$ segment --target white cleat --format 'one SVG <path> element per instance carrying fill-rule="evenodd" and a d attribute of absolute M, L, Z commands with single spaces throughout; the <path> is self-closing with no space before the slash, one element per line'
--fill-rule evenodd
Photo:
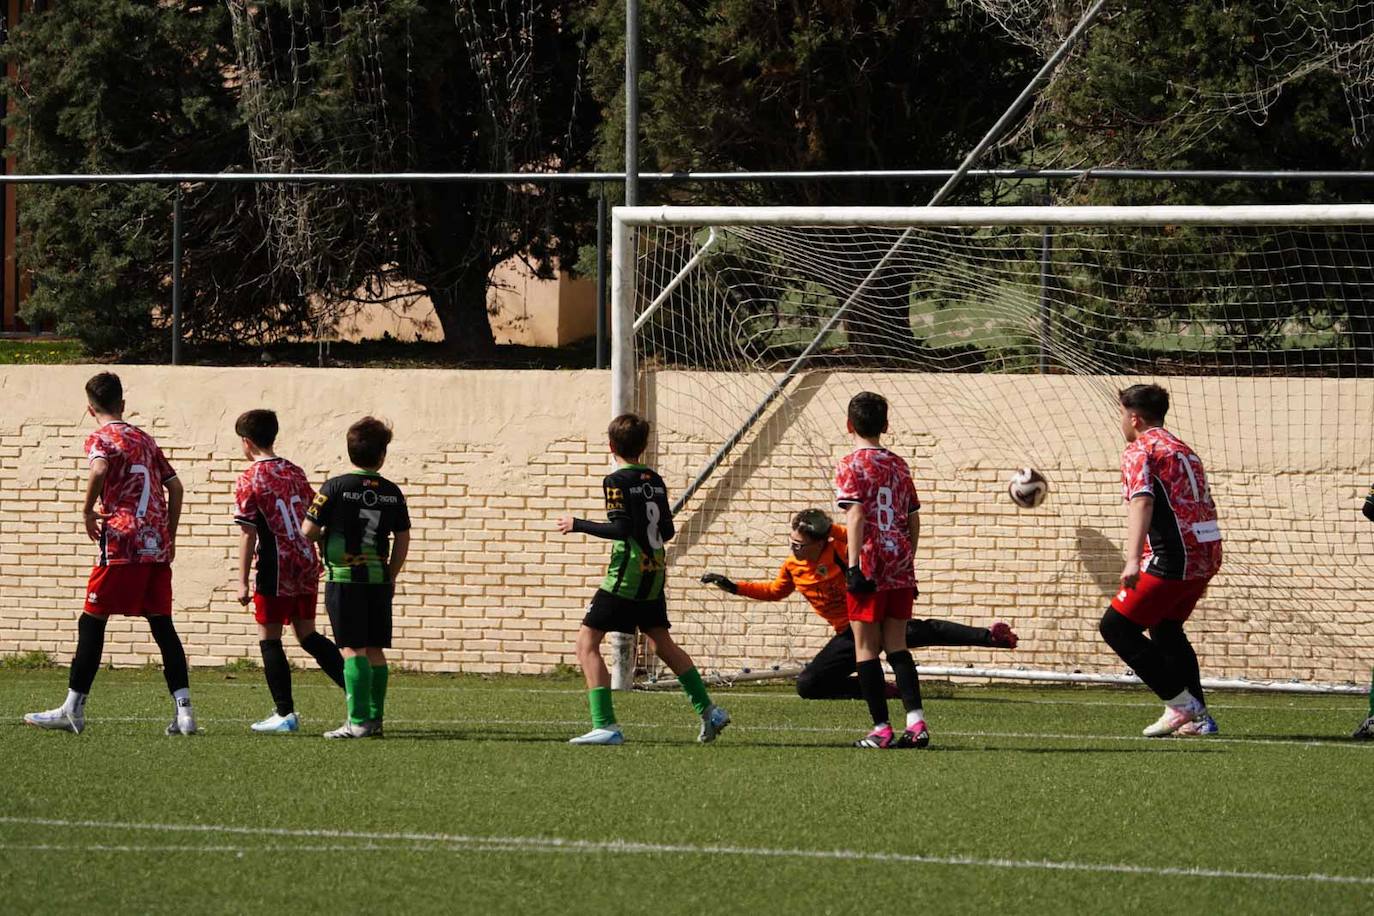
<path fill-rule="evenodd" d="M 346 720 L 339 728 L 324 733 L 323 737 L 327 739 L 352 739 L 373 737 L 374 730 L 368 723 L 356 724 Z"/>
<path fill-rule="evenodd" d="M 712 743 L 732 720 L 725 709 L 712 704 L 707 709 L 702 715 L 702 725 L 697 740 L 701 743 Z"/>
<path fill-rule="evenodd" d="M 182 715 L 178 714 L 170 724 L 165 728 L 165 734 L 169 736 L 188 736 L 198 734 L 198 729 L 193 715 Z"/>
<path fill-rule="evenodd" d="M 1165 711 L 1161 717 L 1141 732 L 1146 737 L 1162 737 L 1174 734 L 1184 726 L 1201 720 L 1208 716 L 1206 707 L 1194 700 L 1185 705 L 1179 706 L 1166 705 Z"/>
<path fill-rule="evenodd" d="M 256 733 L 269 734 L 292 734 L 297 732 L 300 726 L 299 719 L 296 713 L 292 712 L 285 717 L 275 713 L 267 718 L 251 725 L 251 730 Z"/>
<path fill-rule="evenodd" d="M 51 710 L 26 714 L 23 719 L 27 724 L 43 729 L 65 731 L 78 734 L 84 730 L 84 712 L 71 713 L 65 706 Z"/>
<path fill-rule="evenodd" d="M 606 728 L 595 728 L 584 734 L 570 739 L 569 743 L 575 745 L 620 745 L 624 743 L 624 738 L 619 724 L 614 724 Z"/>

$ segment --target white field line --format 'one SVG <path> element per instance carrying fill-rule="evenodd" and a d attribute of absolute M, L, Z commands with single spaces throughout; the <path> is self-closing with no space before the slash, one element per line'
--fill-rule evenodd
<path fill-rule="evenodd" d="M 1158 877 L 1180 877 L 1366 886 L 1374 886 L 1374 876 L 1248 871 L 1198 867 L 1190 868 L 1060 860 L 1027 860 L 951 855 L 944 856 L 847 849 L 816 849 L 753 847 L 718 844 L 671 844 L 620 840 L 587 840 L 552 837 L 494 836 L 407 832 L 373 832 L 193 824 L 169 824 L 35 818 L 0 816 L 0 824 L 42 827 L 214 835 L 365 841 L 373 845 L 352 846 L 348 849 L 416 849 L 439 852 L 479 850 L 553 854 L 582 853 L 725 856 L 757 858 L 874 862 L 959 867 L 1119 874 Z M 240 847 L 223 847 L 237 852 Z"/>
<path fill-rule="evenodd" d="M 1339 738 L 1302 740 L 1213 736 L 1195 739 L 1175 738 L 1149 738 L 1138 735 L 1026 732 L 940 729 L 935 735 L 977 739 L 1002 739 L 1123 742 L 1139 743 L 1161 749 L 1188 746 L 1200 749 L 1216 744 L 1261 745 L 1297 748 L 1338 748 L 1374 753 L 1374 743 L 1361 743 Z M 387 717 L 388 725 L 441 726 L 459 726 L 468 728 L 522 726 L 584 728 L 590 723 L 585 719 L 447 719 Z M 858 734 L 860 729 L 850 726 L 744 725 L 732 723 L 731 734 L 750 732 L 839 734 Z M 630 734 L 639 729 L 697 730 L 700 726 L 691 720 L 680 723 L 630 723 L 624 726 Z M 161 723 L 167 721 L 167 716 L 126 716 L 122 717 L 87 717 L 87 723 Z M 250 718 L 197 718 L 200 724 L 218 723 L 246 725 L 258 720 Z M 309 730 L 297 735 L 308 738 L 314 735 Z"/>
<path fill-rule="evenodd" d="M 491 687 L 478 685 L 467 687 L 458 685 L 422 687 L 394 685 L 389 688 L 389 695 L 420 693 L 512 693 L 536 695 L 560 695 L 586 697 L 586 688 Z M 976 696 L 964 695 L 935 702 L 995 702 L 1004 701 L 1022 705 L 1086 707 L 1159 708 L 1163 705 L 1160 701 L 1107 701 L 1062 699 L 1024 699 L 1011 696 Z M 1365 704 L 1322 705 L 1318 706 L 1226 703 L 1208 703 L 1210 710 L 1294 711 L 1303 712 L 1356 712 L 1368 709 Z M 716 688 L 711 690 L 712 695 L 727 696 L 735 700 L 781 700 L 787 702 L 815 702 L 801 700 L 792 693 L 737 692 L 730 689 Z M 193 684 L 197 692 L 224 689 L 266 690 L 265 683 L 205 683 L 203 677 Z M 680 695 L 666 690 L 648 691 L 635 690 L 632 695 L 636 697 L 660 697 L 677 700 Z M 114 690 L 148 690 L 145 684 L 110 684 L 98 687 L 99 693 Z M 339 688 L 332 684 L 308 683 L 293 683 L 293 690 L 310 689 L 338 692 Z M 1301 698 L 1342 699 L 1338 696 L 1309 695 Z"/>

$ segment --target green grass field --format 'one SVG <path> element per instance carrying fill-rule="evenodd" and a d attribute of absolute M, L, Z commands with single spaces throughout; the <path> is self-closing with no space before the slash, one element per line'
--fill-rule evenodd
<path fill-rule="evenodd" d="M 246 728 L 272 705 L 257 671 L 195 671 L 192 686 L 203 736 L 164 738 L 171 706 L 157 671 L 100 672 L 83 736 L 42 732 L 20 723 L 23 712 L 54 706 L 65 695 L 65 670 L 0 671 L 0 883 L 4 912 L 516 912 L 527 913 L 884 912 L 1370 912 L 1374 904 L 1374 750 L 1343 739 L 1365 712 L 1360 698 L 1214 694 L 1221 738 L 1147 740 L 1134 737 L 1158 710 L 1143 690 L 1060 690 L 958 687 L 927 703 L 935 744 L 927 751 L 863 752 L 846 746 L 866 725 L 861 703 L 802 701 L 779 689 L 716 691 L 736 722 L 714 746 L 698 746 L 691 706 L 677 693 L 637 693 L 616 698 L 628 741 L 620 748 L 571 748 L 564 741 L 586 728 L 584 695 L 575 679 L 395 676 L 389 697 L 386 739 L 328 743 L 317 735 L 342 719 L 342 697 L 321 675 L 297 673 L 295 694 L 307 731 L 297 736 L 254 736 Z"/>

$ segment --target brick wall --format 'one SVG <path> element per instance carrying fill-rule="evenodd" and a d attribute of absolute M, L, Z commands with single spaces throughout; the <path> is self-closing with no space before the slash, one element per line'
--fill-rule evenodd
<path fill-rule="evenodd" d="M 407 491 L 416 527 L 412 558 L 398 592 L 395 655 L 403 664 L 431 670 L 533 672 L 571 661 L 575 629 L 607 555 L 604 543 L 552 529 L 557 514 L 598 514 L 609 379 L 599 372 L 479 372 L 121 367 L 132 420 L 153 432 L 186 483 L 187 499 L 175 570 L 176 618 L 194 665 L 257 656 L 254 625 L 232 597 L 237 534 L 230 520 L 232 482 L 244 464 L 231 423 L 242 409 L 269 405 L 282 417 L 279 452 L 302 465 L 316 482 L 347 468 L 342 435 L 350 422 L 368 411 L 393 420 L 397 431 L 386 473 Z M 1121 445 L 1111 393 L 1118 380 L 1059 377 L 822 375 L 802 380 L 789 404 L 772 411 L 681 514 L 671 556 L 670 604 L 675 630 L 703 667 L 728 671 L 802 661 L 829 637 L 827 628 L 795 597 L 779 604 L 751 604 L 695 582 L 708 569 L 739 577 L 770 577 L 787 552 L 787 519 L 799 508 L 829 504 L 828 470 L 844 451 L 843 404 L 864 386 L 885 392 L 893 403 L 891 443 L 912 460 L 924 506 L 918 613 L 972 622 L 1008 618 L 1024 638 L 1018 651 L 922 650 L 919 661 L 1120 671 L 1094 629 L 1118 572 L 1123 519 L 1116 465 Z M 1374 401 L 1368 382 L 1176 378 L 1171 424 L 1206 460 L 1226 536 L 1227 564 L 1192 624 L 1208 674 L 1329 681 L 1363 680 L 1374 652 L 1374 624 L 1360 598 L 1374 530 L 1357 512 L 1370 472 L 1369 427 Z M 81 531 L 82 441 L 90 428 L 81 388 L 92 367 L 6 367 L 0 374 L 5 411 L 0 426 L 0 654 L 38 648 L 67 659 L 93 550 Z M 642 408 L 656 420 L 655 461 L 676 494 L 767 388 L 767 380 L 701 373 L 663 373 L 646 378 Z M 108 656 L 116 665 L 138 665 L 157 655 L 142 622 L 116 618 L 109 627 Z M 1038 466 L 1051 480 L 1051 498 L 1034 513 L 1016 510 L 1003 490 L 1011 468 Z"/>

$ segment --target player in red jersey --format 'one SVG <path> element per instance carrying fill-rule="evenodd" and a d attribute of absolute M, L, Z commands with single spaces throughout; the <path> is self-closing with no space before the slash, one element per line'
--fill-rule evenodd
<path fill-rule="evenodd" d="M 854 634 L 859 685 L 875 727 L 855 745 L 864 748 L 925 747 L 929 742 L 915 664 L 905 642 L 906 624 L 911 618 L 916 589 L 914 553 L 919 537 L 919 502 L 906 461 L 880 445 L 880 438 L 888 429 L 888 404 L 881 395 L 863 391 L 851 398 L 847 413 L 847 428 L 857 448 L 839 462 L 835 474 L 836 502 L 845 512 L 850 565 L 846 574 L 848 615 Z M 890 725 L 883 673 L 877 656 L 884 651 L 907 713 L 905 731 L 896 738 Z"/>
<path fill-rule="evenodd" d="M 1123 498 L 1129 505 L 1124 567 L 1120 579 L 1120 588 L 1100 622 L 1100 632 L 1107 643 L 1166 704 L 1165 713 L 1142 733 L 1154 738 L 1176 733 L 1193 736 L 1215 734 L 1218 728 L 1206 709 L 1197 656 L 1183 629 L 1222 561 L 1221 537 L 1216 508 L 1209 491 L 1201 459 L 1186 444 L 1162 426 L 1170 404 L 1167 392 L 1158 385 L 1133 385 L 1119 392 L 1123 436 L 1128 444 L 1122 455 Z"/>
<path fill-rule="evenodd" d="M 69 693 L 62 707 L 25 716 L 25 721 L 38 727 L 80 733 L 84 727 L 84 708 L 102 655 L 107 616 L 114 614 L 146 617 L 162 656 L 165 680 L 174 700 L 174 719 L 165 732 L 169 735 L 190 735 L 196 732 L 188 685 L 188 668 L 184 649 L 172 622 L 171 567 L 183 497 L 183 486 L 151 435 L 123 420 L 125 405 L 121 382 L 114 373 L 103 372 L 86 383 L 88 412 L 101 425 L 84 443 L 90 466 L 84 509 L 85 531 L 99 546 L 99 561 L 90 575 L 84 609 L 78 623 L 78 643 L 69 674 Z"/>
<path fill-rule="evenodd" d="M 314 657 L 319 666 L 340 688 L 344 687 L 342 654 L 334 643 L 315 629 L 317 594 L 322 568 L 314 543 L 303 536 L 302 521 L 316 495 L 302 469 L 273 452 L 279 429 L 278 418 L 272 410 L 256 409 L 241 414 L 234 425 L 245 455 L 253 464 L 240 475 L 235 488 L 235 520 L 241 530 L 238 599 L 243 606 L 253 603 L 265 676 L 275 705 L 274 714 L 250 727 L 257 733 L 293 733 L 300 729 L 292 694 L 290 667 L 281 641 L 283 626 L 290 623 L 301 646 Z M 250 587 L 250 573 L 256 557 L 256 580 Z"/>

